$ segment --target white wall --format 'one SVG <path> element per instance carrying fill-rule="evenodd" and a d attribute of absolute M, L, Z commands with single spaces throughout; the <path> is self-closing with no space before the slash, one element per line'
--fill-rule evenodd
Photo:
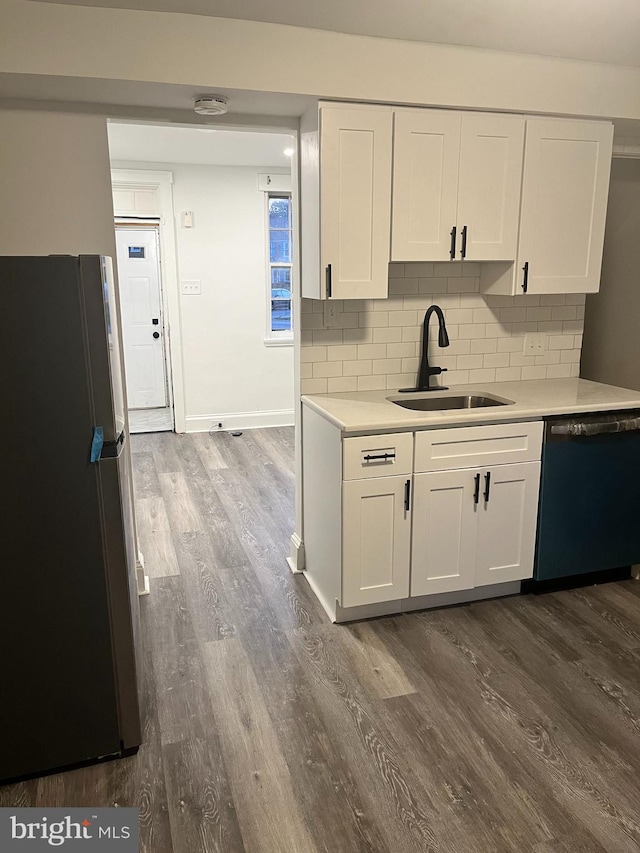
<path fill-rule="evenodd" d="M 444 45 L 357 36 L 288 26 L 202 16 L 0 0 L 0 73 L 53 75 L 85 78 L 86 101 L 92 101 L 92 79 L 191 85 L 191 92 L 242 89 L 269 92 L 293 92 L 321 97 L 375 100 L 383 102 L 464 107 L 640 119 L 640 69 Z M 274 48 L 286 61 L 273 61 Z"/>
<path fill-rule="evenodd" d="M 202 295 L 180 296 L 186 419 L 187 431 L 207 430 L 221 420 L 225 429 L 292 424 L 294 403 L 293 346 L 265 346 L 267 293 L 265 266 L 266 262 L 265 197 L 258 189 L 257 173 L 267 171 L 284 173 L 288 170 L 262 167 L 209 166 L 177 164 L 150 164 L 113 162 L 115 168 L 160 168 L 172 171 L 179 279 L 201 280 Z M 193 211 L 195 225 L 190 229 L 181 227 L 181 211 Z"/>
<path fill-rule="evenodd" d="M 587 379 L 634 389 L 640 390 L 640 295 L 638 286 L 640 259 L 640 159 L 613 159 L 605 235 L 600 293 L 587 296 L 581 375 Z"/>
<path fill-rule="evenodd" d="M 54 253 L 115 255 L 115 245 L 106 120 L 99 117 L 40 112 L 4 111 L 0 112 L 0 254 L 37 255 Z"/>

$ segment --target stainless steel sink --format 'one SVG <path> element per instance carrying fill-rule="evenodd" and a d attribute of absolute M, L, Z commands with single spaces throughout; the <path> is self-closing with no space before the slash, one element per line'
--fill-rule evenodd
<path fill-rule="evenodd" d="M 489 395 L 435 395 L 428 393 L 419 397 L 387 397 L 389 401 L 404 408 L 420 411 L 434 411 L 470 409 L 510 405 L 515 401 Z"/>

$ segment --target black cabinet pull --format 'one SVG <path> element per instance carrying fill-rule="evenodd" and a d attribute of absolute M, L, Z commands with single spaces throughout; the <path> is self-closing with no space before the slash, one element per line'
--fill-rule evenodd
<path fill-rule="evenodd" d="M 461 236 L 461 259 L 464 259 L 466 255 L 467 239 L 467 225 L 464 225 L 462 229 Z"/>
<path fill-rule="evenodd" d="M 481 476 L 479 472 L 475 474 L 474 500 L 474 504 L 479 504 L 480 482 Z"/>
<path fill-rule="evenodd" d="M 326 265 L 326 292 L 327 298 L 331 298 L 332 294 L 332 275 L 331 264 Z"/>
<path fill-rule="evenodd" d="M 405 484 L 404 499 L 404 508 L 407 513 L 410 509 L 410 499 L 411 485 L 411 481 L 412 480 L 408 479 Z"/>
<path fill-rule="evenodd" d="M 490 493 L 491 471 L 487 471 L 485 475 L 485 482 L 484 499 L 485 503 L 489 501 Z"/>
<path fill-rule="evenodd" d="M 159 332 L 155 331 L 153 333 L 153 337 L 154 339 L 158 339 L 160 336 Z"/>
<path fill-rule="evenodd" d="M 522 289 L 525 294 L 528 288 L 528 282 L 529 262 L 527 261 L 522 268 L 524 274 L 523 276 Z"/>
<path fill-rule="evenodd" d="M 396 453 L 384 453 L 382 454 L 368 454 L 363 457 L 365 462 L 380 460 L 386 461 L 388 459 L 395 459 Z"/>
<path fill-rule="evenodd" d="M 450 251 L 450 258 L 452 261 L 455 260 L 456 242 L 456 235 L 457 231 L 456 226 L 453 226 L 450 234 L 451 238 Z"/>

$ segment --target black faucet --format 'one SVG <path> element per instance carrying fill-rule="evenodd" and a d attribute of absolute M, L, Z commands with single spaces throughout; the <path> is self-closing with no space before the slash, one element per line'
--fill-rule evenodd
<path fill-rule="evenodd" d="M 438 305 L 431 305 L 426 311 L 423 323 L 422 344 L 422 353 L 418 377 L 417 387 L 398 390 L 402 392 L 440 390 L 449 390 L 443 386 L 430 386 L 430 380 L 431 376 L 438 375 L 447 370 L 447 368 L 435 367 L 429 366 L 428 355 L 428 338 L 429 322 L 432 314 L 436 313 L 439 325 L 438 345 L 443 348 L 449 346 L 449 338 L 447 333 L 443 311 Z"/>

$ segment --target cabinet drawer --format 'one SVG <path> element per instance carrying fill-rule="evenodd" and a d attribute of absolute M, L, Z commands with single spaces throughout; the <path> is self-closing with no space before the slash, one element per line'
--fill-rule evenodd
<path fill-rule="evenodd" d="M 411 474 L 412 470 L 413 442 L 413 433 L 400 433 L 347 438 L 343 442 L 343 480 L 349 480 L 396 475 Z"/>
<path fill-rule="evenodd" d="M 422 431 L 417 433 L 415 439 L 415 472 L 423 472 L 511 463 L 536 461 L 540 461 L 543 429 L 542 421 L 514 424 L 503 424 Z"/>

